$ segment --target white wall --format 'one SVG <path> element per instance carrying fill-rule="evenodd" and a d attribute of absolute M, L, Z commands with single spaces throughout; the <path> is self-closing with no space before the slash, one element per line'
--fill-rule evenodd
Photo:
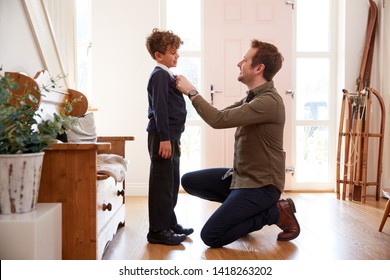
<path fill-rule="evenodd" d="M 23 72 L 31 76 L 34 76 L 36 72 L 42 69 L 43 65 L 36 47 L 34 39 L 31 32 L 29 24 L 25 15 L 21 1 L 0 0 L 0 65 L 2 65 L 5 71 L 12 71 Z"/>
<path fill-rule="evenodd" d="M 381 63 L 380 76 L 382 77 L 381 81 L 381 85 L 379 88 L 383 94 L 385 104 L 386 108 L 386 116 L 387 124 L 385 132 L 384 162 L 382 178 L 383 186 L 385 188 L 388 190 L 390 189 L 390 62 L 389 64 L 390 58 L 390 9 L 389 4 L 388 0 L 386 8 L 382 10 L 382 15 L 381 19 L 384 27 L 381 31 L 382 36 L 380 41 L 381 47 L 381 53 L 383 57 Z"/>
<path fill-rule="evenodd" d="M 154 27 L 159 27 L 159 7 L 156 0 L 131 1 L 123 0 L 92 0 L 92 16 L 93 85 L 93 106 L 98 108 L 95 117 L 99 135 L 135 135 L 135 141 L 128 143 L 126 147 L 127 151 L 126 157 L 130 160 L 128 176 L 126 180 L 126 194 L 147 194 L 149 170 L 149 160 L 147 148 L 147 135 L 146 131 L 147 121 L 147 84 L 149 76 L 155 64 L 147 52 L 145 45 L 145 39 Z"/>

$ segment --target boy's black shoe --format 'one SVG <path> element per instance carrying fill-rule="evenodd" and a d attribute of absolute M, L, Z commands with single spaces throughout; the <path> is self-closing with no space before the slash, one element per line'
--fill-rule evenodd
<path fill-rule="evenodd" d="M 156 244 L 170 245 L 171 246 L 178 245 L 186 239 L 186 235 L 184 234 L 177 234 L 175 233 L 171 230 L 160 230 L 156 231 L 149 231 L 148 236 L 147 234 L 147 239 L 149 243 Z"/>
<path fill-rule="evenodd" d="M 171 229 L 174 233 L 179 234 L 185 234 L 187 236 L 193 233 L 195 231 L 191 228 L 184 228 L 179 224 L 175 225 L 177 226 L 172 226 Z"/>

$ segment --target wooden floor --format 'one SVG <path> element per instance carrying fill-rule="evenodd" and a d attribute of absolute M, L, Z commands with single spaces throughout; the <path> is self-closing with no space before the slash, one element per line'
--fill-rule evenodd
<path fill-rule="evenodd" d="M 250 234 L 222 248 L 213 249 L 206 246 L 200 238 L 199 234 L 204 223 L 220 204 L 208 202 L 181 192 L 176 210 L 179 222 L 184 226 L 194 228 L 195 232 L 191 235 L 180 246 L 169 246 L 149 244 L 146 239 L 148 227 L 147 197 L 127 197 L 126 204 L 126 226 L 120 229 L 112 242 L 108 246 L 103 258 L 111 260 L 235 260 L 254 260 L 258 259 L 273 260 L 390 260 L 390 217 L 382 232 L 377 232 L 386 202 L 385 198 L 378 201 L 370 197 L 365 204 L 359 202 L 343 201 L 337 200 L 334 193 L 288 193 L 282 197 L 292 197 L 298 210 L 296 214 L 301 227 L 301 233 L 297 239 L 289 242 L 276 241 L 276 237 L 280 230 L 277 226 L 266 226 L 261 230 Z"/>

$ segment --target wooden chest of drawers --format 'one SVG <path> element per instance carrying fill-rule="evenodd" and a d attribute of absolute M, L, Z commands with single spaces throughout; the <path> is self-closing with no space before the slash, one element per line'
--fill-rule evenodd
<path fill-rule="evenodd" d="M 97 177 L 96 157 L 98 153 L 105 153 L 110 151 L 111 143 L 72 143 L 56 144 L 45 150 L 38 202 L 62 202 L 62 258 L 75 260 L 88 259 L 101 259 L 106 245 L 110 242 L 120 226 L 124 226 L 125 218 L 124 182 L 116 183 L 112 177 L 102 178 Z M 124 141 L 135 139 L 132 137 L 116 137 L 122 140 L 122 148 L 111 149 L 124 155 Z M 112 140 L 112 138 L 102 138 L 99 140 Z"/>

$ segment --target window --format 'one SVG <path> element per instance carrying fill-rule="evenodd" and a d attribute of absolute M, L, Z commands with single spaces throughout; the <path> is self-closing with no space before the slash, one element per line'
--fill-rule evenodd
<path fill-rule="evenodd" d="M 299 0 L 297 4 L 296 27 L 296 102 L 296 145 L 295 149 L 296 157 L 296 183 L 330 183 L 333 179 L 331 175 L 331 140 L 331 134 L 334 121 L 331 113 L 332 103 L 335 96 L 333 86 L 335 78 L 331 71 L 333 63 L 331 29 L 331 14 L 332 0 L 315 1 L 311 0 Z"/>
<path fill-rule="evenodd" d="M 201 16 L 201 0 L 164 0 L 166 13 L 163 13 L 164 29 L 171 30 L 180 36 L 184 43 L 179 50 L 180 57 L 176 69 L 172 69 L 173 73 L 185 75 L 198 89 L 202 88 L 202 64 L 201 59 L 202 55 Z M 183 173 L 201 168 L 201 143 L 202 137 L 201 133 L 202 129 L 200 118 L 186 97 L 187 109 L 187 118 L 185 131 L 182 136 L 181 143 L 182 152 L 181 163 L 181 172 Z"/>

